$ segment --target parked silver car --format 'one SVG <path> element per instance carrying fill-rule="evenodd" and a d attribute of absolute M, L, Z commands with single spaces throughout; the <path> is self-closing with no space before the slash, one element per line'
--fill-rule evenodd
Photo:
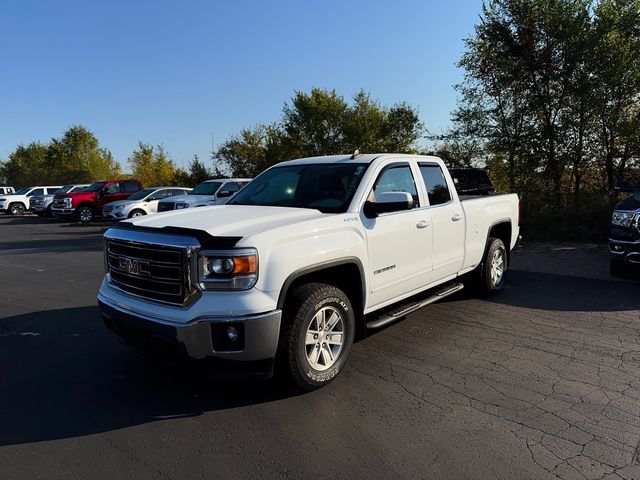
<path fill-rule="evenodd" d="M 158 204 L 161 199 L 176 196 L 180 196 L 188 194 L 193 189 L 182 187 L 151 187 L 135 193 L 125 200 L 116 201 L 108 204 L 103 207 L 103 217 L 118 220 L 137 217 L 150 214 L 157 213 L 158 209 Z"/>

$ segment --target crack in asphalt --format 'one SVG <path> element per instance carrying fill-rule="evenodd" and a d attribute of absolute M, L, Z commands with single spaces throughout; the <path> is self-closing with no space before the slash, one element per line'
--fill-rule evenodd
<path fill-rule="evenodd" d="M 378 334 L 385 341 L 373 339 L 379 363 L 373 376 L 392 382 L 408 395 L 440 412 L 467 407 L 505 422 L 515 439 L 525 446 L 532 460 L 546 475 L 556 478 L 618 478 L 626 480 L 640 478 L 640 318 L 637 310 L 605 312 L 550 312 L 542 310 L 529 310 L 521 316 L 521 307 L 491 304 L 491 313 L 484 302 L 468 299 L 455 303 L 455 308 L 439 305 L 412 315 L 411 325 L 399 324 Z M 358 358 L 358 374 L 368 371 L 370 358 L 356 347 L 353 355 Z M 433 328 L 421 329 L 414 326 L 422 318 Z"/>

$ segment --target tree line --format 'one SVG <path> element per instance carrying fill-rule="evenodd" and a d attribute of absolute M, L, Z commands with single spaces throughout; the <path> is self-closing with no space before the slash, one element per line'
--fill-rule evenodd
<path fill-rule="evenodd" d="M 279 120 L 246 128 L 224 141 L 212 154 L 212 169 L 195 157 L 186 170 L 177 167 L 163 147 L 140 142 L 127 161 L 130 173 L 147 185 L 174 184 L 192 185 L 208 177 L 221 175 L 252 177 L 279 161 L 307 156 L 349 153 L 357 148 L 364 152 L 436 153 L 450 166 L 487 167 L 499 191 L 519 192 L 524 206 L 527 237 L 604 240 L 609 213 L 617 198 L 613 188 L 619 179 L 640 180 L 640 0 L 490 0 L 483 4 L 478 24 L 467 39 L 458 66 L 464 71 L 464 79 L 457 87 L 458 103 L 451 117 L 451 129 L 436 135 L 428 133 L 415 107 L 403 102 L 387 107 L 362 90 L 347 99 L 333 90 L 315 88 L 308 92 L 297 91 L 283 106 Z M 18 186 L 36 183 L 77 182 L 122 175 L 121 167 L 85 127 L 75 126 L 46 145 L 36 142 L 17 148 L 0 167 L 0 176 L 5 182 Z"/>
<path fill-rule="evenodd" d="M 214 176 L 224 176 L 214 168 L 208 168 L 195 154 L 186 170 L 178 167 L 161 145 L 155 146 L 140 141 L 127 161 L 130 173 L 124 174 L 120 163 L 115 160 L 109 150 L 101 146 L 95 134 L 82 125 L 75 125 L 68 128 L 60 138 L 53 138 L 46 144 L 36 141 L 23 145 L 19 145 L 8 157 L 6 161 L 0 161 L 0 183 L 18 187 L 37 185 L 58 185 L 72 183 L 90 183 L 98 179 L 105 179 L 129 177 L 139 179 L 145 186 L 178 185 L 193 186 Z"/>
<path fill-rule="evenodd" d="M 545 232 L 529 231 L 534 236 L 558 235 L 561 230 L 566 237 L 603 236 L 602 228 L 617 197 L 613 187 L 621 179 L 640 179 L 640 0 L 493 0 L 484 4 L 480 19 L 473 34 L 465 41 L 466 49 L 458 64 L 465 72 L 464 81 L 458 86 L 459 102 L 452 116 L 453 125 L 450 131 L 436 139 L 439 143 L 437 150 L 451 161 L 464 165 L 486 164 L 500 188 L 520 193 L 529 214 L 536 224 L 544 223 L 541 217 L 556 217 L 553 221 L 548 218 Z"/>

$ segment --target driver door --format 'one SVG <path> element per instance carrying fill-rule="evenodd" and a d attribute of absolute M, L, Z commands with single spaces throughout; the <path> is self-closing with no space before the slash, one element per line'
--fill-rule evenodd
<path fill-rule="evenodd" d="M 155 192 L 149 197 L 145 203 L 145 207 L 148 214 L 157 213 L 159 201 L 172 195 L 170 189 L 164 189 Z"/>
<path fill-rule="evenodd" d="M 414 199 L 413 209 L 380 214 L 377 218 L 367 218 L 361 208 L 360 218 L 366 233 L 370 270 L 369 294 L 371 307 L 380 306 L 386 303 L 390 303 L 400 296 L 415 292 L 429 284 L 431 279 L 432 231 L 430 213 L 420 198 L 416 185 L 415 167 L 408 162 L 401 161 L 390 164 L 381 169 L 366 200 L 375 201 L 376 193 L 391 192 L 408 192 Z"/>
<path fill-rule="evenodd" d="M 113 182 L 103 187 L 99 201 L 100 205 L 105 205 L 112 202 L 123 199 L 123 197 L 121 194 L 121 185 L 117 182 Z"/>

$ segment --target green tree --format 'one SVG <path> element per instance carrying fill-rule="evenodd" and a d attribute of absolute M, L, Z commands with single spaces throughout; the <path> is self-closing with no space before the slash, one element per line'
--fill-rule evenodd
<path fill-rule="evenodd" d="M 21 187 L 47 183 L 51 177 L 48 170 L 47 153 L 47 146 L 37 142 L 33 142 L 27 145 L 19 145 L 14 152 L 9 155 L 8 159 L 2 166 L 2 175 L 4 182 L 17 188 Z"/>
<path fill-rule="evenodd" d="M 74 125 L 67 129 L 62 137 L 52 139 L 48 146 L 47 159 L 48 181 L 55 183 L 89 183 L 99 179 L 116 178 L 122 175 L 119 164 L 114 160 L 112 155 L 108 150 L 101 147 L 94 133 L 80 125 Z"/>
<path fill-rule="evenodd" d="M 172 185 L 175 181 L 178 174 L 178 171 L 174 163 L 168 156 L 163 147 L 159 145 L 155 147 L 149 144 L 139 142 L 137 147 L 128 159 L 128 163 L 132 172 L 132 176 L 143 183 L 146 187 L 157 186 Z"/>
<path fill-rule="evenodd" d="M 285 103 L 281 121 L 268 125 L 259 125 L 250 129 L 245 129 L 222 144 L 213 156 L 235 176 L 254 176 L 277 162 L 294 158 L 322 155 L 351 153 L 357 148 L 364 152 L 415 152 L 415 143 L 422 133 L 422 127 L 417 111 L 404 102 L 390 107 L 383 107 L 362 90 L 356 93 L 351 104 L 335 91 L 313 88 L 309 94 L 296 90 L 290 103 Z"/>

